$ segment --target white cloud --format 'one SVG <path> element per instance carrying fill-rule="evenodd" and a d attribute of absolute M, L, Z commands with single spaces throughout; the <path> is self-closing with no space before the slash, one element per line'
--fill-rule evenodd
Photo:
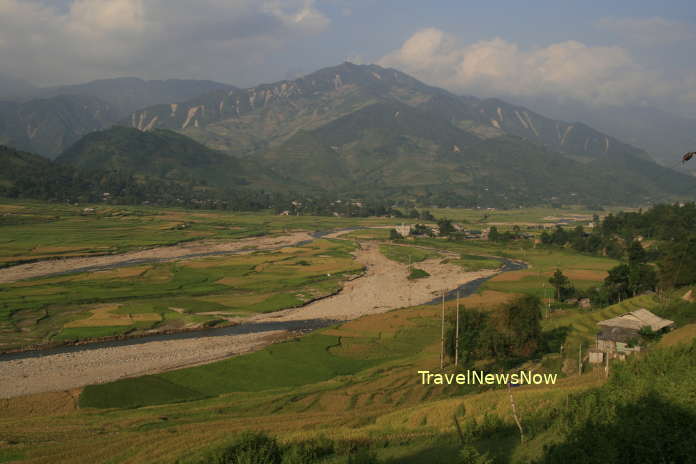
<path fill-rule="evenodd" d="M 696 39 L 696 29 L 692 24 L 680 21 L 669 20 L 661 17 L 641 18 L 619 18 L 605 17 L 597 21 L 596 25 L 601 29 L 617 34 L 625 39 L 632 44 L 644 46 L 654 46 L 665 45 L 690 40 Z"/>
<path fill-rule="evenodd" d="M 220 67 L 225 63 L 230 67 L 233 62 L 240 68 L 258 65 L 270 51 L 281 48 L 293 37 L 319 33 L 328 27 L 329 19 L 316 9 L 313 0 L 72 0 L 65 9 L 57 9 L 49 3 L 24 0 L 0 0 L 0 45 L 0 61 L 10 68 L 6 72 L 36 80 L 53 81 L 81 81 L 92 78 L 126 74 L 141 75 L 146 72 L 169 76 L 193 75 L 199 70 Z"/>
<path fill-rule="evenodd" d="M 485 96 L 549 96 L 568 97 L 595 104 L 619 104 L 646 97 L 659 97 L 666 96 L 675 91 L 675 83 L 665 79 L 661 72 L 647 69 L 636 62 L 626 49 L 616 46 L 589 46 L 576 41 L 566 41 L 543 47 L 523 49 L 516 44 L 500 38 L 484 40 L 471 44 L 460 44 L 456 38 L 438 29 L 428 28 L 417 32 L 403 43 L 401 47 L 380 59 L 379 64 L 398 68 L 427 82 L 444 87 L 456 92 Z"/>

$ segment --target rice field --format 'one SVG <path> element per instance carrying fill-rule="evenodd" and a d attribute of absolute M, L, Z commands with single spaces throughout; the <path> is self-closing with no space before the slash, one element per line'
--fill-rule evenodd
<path fill-rule="evenodd" d="M 506 390 L 456 385 L 421 385 L 418 369 L 439 370 L 440 307 L 436 305 L 402 309 L 368 316 L 240 356 L 210 364 L 87 387 L 82 390 L 0 400 L 0 461 L 149 463 L 168 462 L 194 457 L 245 430 L 265 430 L 287 443 L 321 436 L 375 444 L 380 459 L 387 463 L 455 462 L 459 447 L 453 416 L 465 427 L 499 431 L 499 435 L 477 439 L 474 446 L 503 461 L 536 459 L 542 450 L 520 446 Z M 209 324 L 225 324 L 231 319 L 295 306 L 338 290 L 344 280 L 362 271 L 350 255 L 354 245 L 348 240 L 319 240 L 302 246 L 242 255 L 210 257 L 173 263 L 152 264 L 19 282 L 0 286 L 0 348 Z M 358 219 L 296 217 L 132 207 L 120 208 L 97 206 L 97 215 L 81 216 L 81 208 L 68 205 L 0 204 L 1 224 L 0 254 L 6 263 L 19 260 L 109 252 L 203 238 L 238 238 L 300 229 L 315 230 L 403 222 L 387 218 Z M 542 284 L 558 266 L 580 288 L 598 284 L 615 261 L 565 250 L 546 250 L 476 241 L 458 242 L 419 238 L 402 246 L 383 242 L 380 248 L 388 258 L 401 262 L 460 256 L 462 266 L 492 266 L 494 255 L 527 261 L 530 269 L 503 274 L 487 282 L 477 293 L 461 300 L 465 308 L 491 309 L 524 292 L 543 296 Z M 564 351 L 530 362 L 530 368 L 565 372 L 556 386 L 520 386 L 513 391 L 521 416 L 530 427 L 567 404 L 568 395 L 601 385 L 602 376 L 575 375 L 578 346 L 589 347 L 595 337 L 596 322 L 639 307 L 652 308 L 657 302 L 650 296 L 642 296 L 599 311 L 562 310 L 543 321 L 544 333 L 565 329 Z M 563 214 L 557 210 L 494 212 L 490 221 L 535 221 Z M 388 240 L 388 229 L 350 232 L 349 238 Z M 438 211 L 434 214 L 477 222 L 481 211 Z M 692 336 L 693 328 L 687 326 L 661 341 L 668 344 Z M 56 226 L 57 237 L 45 233 Z M 453 311 L 454 302 L 447 302 L 447 311 Z"/>
<path fill-rule="evenodd" d="M 298 306 L 340 290 L 344 280 L 363 271 L 350 254 L 354 246 L 351 242 L 339 240 L 318 240 L 304 246 L 251 254 L 213 257 L 169 263 L 133 266 L 113 270 L 45 278 L 0 285 L 0 349 L 16 348 L 27 345 L 136 334 L 151 330 L 168 330 L 225 323 L 227 318 L 241 317 Z"/>

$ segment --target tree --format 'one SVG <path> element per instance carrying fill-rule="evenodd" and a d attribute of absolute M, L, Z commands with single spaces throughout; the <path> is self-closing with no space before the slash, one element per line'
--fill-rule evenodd
<path fill-rule="evenodd" d="M 552 243 L 552 239 L 550 234 L 545 230 L 541 233 L 540 237 L 541 243 L 545 245 L 549 245 Z"/>
<path fill-rule="evenodd" d="M 629 266 L 634 266 L 645 263 L 647 260 L 647 255 L 640 242 L 634 240 L 629 247 L 627 252 L 628 256 Z"/>
<path fill-rule="evenodd" d="M 530 295 L 525 295 L 504 306 L 503 307 L 503 315 L 507 323 L 509 354 L 516 356 L 522 356 L 527 357 L 533 355 L 538 348 L 542 332 L 540 323 L 541 319 L 541 302 L 538 297 Z"/>
<path fill-rule="evenodd" d="M 549 283 L 554 287 L 557 301 L 561 302 L 560 301 L 564 298 L 572 294 L 572 290 L 574 290 L 568 277 L 563 274 L 561 270 L 557 268 L 553 276 L 549 279 Z"/>
<path fill-rule="evenodd" d="M 430 212 L 429 210 L 425 210 L 420 213 L 420 219 L 424 220 L 425 221 L 435 221 L 436 219 Z"/>
<path fill-rule="evenodd" d="M 551 242 L 555 245 L 561 246 L 565 245 L 568 241 L 568 235 L 566 231 L 559 225 L 558 225 L 554 231 L 551 236 Z"/>
<path fill-rule="evenodd" d="M 398 240 L 404 238 L 394 229 L 390 229 L 389 234 L 389 239 L 392 240 Z"/>
<path fill-rule="evenodd" d="M 456 232 L 456 230 L 453 225 L 451 219 L 442 218 L 437 221 L 437 223 L 440 231 L 440 235 L 441 235 L 445 236 L 450 235 Z"/>
<path fill-rule="evenodd" d="M 633 296 L 647 291 L 651 291 L 655 289 L 657 285 L 657 274 L 652 266 L 644 264 L 629 265 L 628 287 Z"/>
<path fill-rule="evenodd" d="M 498 231 L 496 226 L 491 226 L 489 230 L 488 237 L 489 241 L 497 241 L 500 239 L 500 235 Z"/>
<path fill-rule="evenodd" d="M 696 260 L 692 258 L 696 255 L 696 235 L 692 235 L 670 243 L 663 249 L 663 255 L 658 261 L 659 275 L 660 285 L 665 288 L 687 285 L 696 282 Z"/>
<path fill-rule="evenodd" d="M 621 264 L 609 270 L 608 276 L 605 278 L 603 286 L 607 293 L 607 297 L 610 303 L 612 303 L 628 297 L 631 292 L 630 289 L 630 267 L 626 264 Z"/>

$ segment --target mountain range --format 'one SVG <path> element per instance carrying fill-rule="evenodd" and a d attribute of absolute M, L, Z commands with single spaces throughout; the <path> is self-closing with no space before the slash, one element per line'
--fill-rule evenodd
<path fill-rule="evenodd" d="M 595 204 L 604 203 L 639 204 L 694 196 L 696 179 L 657 165 L 646 152 L 582 123 L 570 123 L 545 117 L 524 107 L 499 100 L 461 96 L 428 85 L 395 69 L 345 63 L 301 77 L 246 89 L 206 83 L 215 88 L 196 96 L 143 107 L 120 119 L 117 127 L 92 132 L 66 149 L 56 161 L 82 169 L 108 169 L 197 184 L 200 180 L 215 188 L 261 188 L 278 191 L 332 192 L 343 195 L 408 198 L 421 203 L 456 206 L 512 206 L 550 202 Z M 122 112 L 109 105 L 109 117 Z M 92 118 L 101 117 L 95 108 Z M 71 95 L 50 98 L 75 98 Z"/>
<path fill-rule="evenodd" d="M 0 143 L 54 158 L 84 135 L 93 131 L 109 127 L 122 118 L 139 108 L 164 102 L 184 100 L 218 89 L 236 89 L 229 85 L 211 81 L 195 80 L 161 80 L 148 81 L 136 78 L 121 78 L 98 80 L 82 84 L 41 88 L 34 87 L 15 79 L 0 76 Z"/>

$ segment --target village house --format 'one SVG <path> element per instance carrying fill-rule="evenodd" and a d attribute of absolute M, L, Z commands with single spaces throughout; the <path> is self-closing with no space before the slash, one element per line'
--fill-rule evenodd
<path fill-rule="evenodd" d="M 396 232 L 402 237 L 406 238 L 407 237 L 411 235 L 412 227 L 411 225 L 407 225 L 401 224 L 403 225 L 397 226 L 395 228 Z"/>
<path fill-rule="evenodd" d="M 597 336 L 597 350 L 608 354 L 612 357 L 624 357 L 628 354 L 641 350 L 640 343 L 642 330 L 647 327 L 654 332 L 665 332 L 671 330 L 674 326 L 674 321 L 661 318 L 646 309 L 638 309 L 638 310 L 623 314 L 616 317 L 598 322 L 600 330 Z"/>

